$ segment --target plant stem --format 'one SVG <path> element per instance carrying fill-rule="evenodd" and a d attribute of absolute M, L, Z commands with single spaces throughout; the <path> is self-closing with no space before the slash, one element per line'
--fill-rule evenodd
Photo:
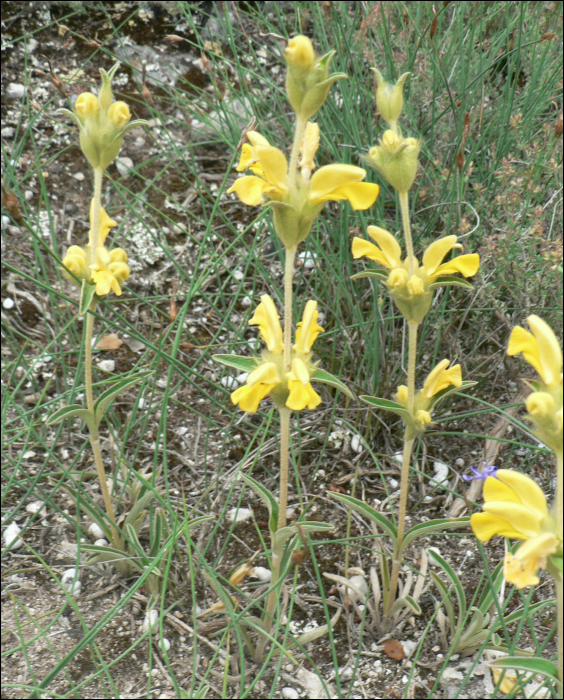
<path fill-rule="evenodd" d="M 297 116 L 293 142 L 291 151 L 288 175 L 288 185 L 290 190 L 296 187 L 297 171 L 297 167 L 298 159 L 305 131 L 307 124 L 307 120 L 304 120 Z"/>
<path fill-rule="evenodd" d="M 284 353 L 283 357 L 285 372 L 291 371 L 291 356 L 292 334 L 292 309 L 293 305 L 292 301 L 293 289 L 292 290 L 294 265 L 297 247 L 285 249 L 286 255 L 284 277 L 284 330 L 283 334 L 284 340 Z"/>
<path fill-rule="evenodd" d="M 119 547 L 119 537 L 115 525 L 115 515 L 111 498 L 107 483 L 102 457 L 99 432 L 97 424 L 95 420 L 90 429 L 90 439 L 96 467 L 106 511 L 111 524 L 112 538 L 114 546 Z M 85 345 L 85 391 L 87 408 L 95 419 L 95 409 L 92 382 L 92 348 L 94 317 L 93 312 L 98 301 L 94 300 L 86 314 L 84 339 Z M 98 234 L 100 218 L 101 200 L 101 191 L 103 171 L 101 168 L 94 168 L 94 192 L 92 210 L 92 222 L 90 242 L 90 254 L 92 258 L 98 244 Z"/>
<path fill-rule="evenodd" d="M 391 577 L 385 612 L 387 617 L 395 600 L 400 569 L 402 562 L 401 550 L 405 531 L 405 521 L 409 484 L 409 473 L 410 461 L 414 438 L 408 439 L 407 428 L 404 437 L 401 475 L 400 496 L 397 536 L 394 549 Z M 408 322 L 409 341 L 408 346 L 408 376 L 407 380 L 408 392 L 407 407 L 409 412 L 413 414 L 415 393 L 415 374 L 417 351 L 417 338 L 418 322 Z M 399 192 L 399 199 L 408 258 L 409 276 L 413 275 L 415 264 L 409 217 L 408 192 Z"/>
<path fill-rule="evenodd" d="M 564 587 L 561 573 L 557 571 L 557 575 L 554 578 L 556 586 L 557 600 L 557 615 L 558 629 L 557 627 L 558 661 L 559 677 L 561 682 L 564 683 Z M 556 501 L 558 528 L 557 532 L 562 536 L 563 530 L 563 510 L 564 506 L 563 499 L 563 490 L 564 486 L 563 481 L 564 474 L 563 457 L 563 452 L 561 450 L 556 453 L 557 461 L 557 490 Z"/>
<path fill-rule="evenodd" d="M 289 434 L 291 410 L 286 408 L 279 408 L 280 422 L 280 494 L 279 503 L 278 530 L 286 526 L 286 514 L 288 498 L 289 453 Z"/>
<path fill-rule="evenodd" d="M 410 224 L 409 214 L 408 191 L 404 192 L 399 192 L 399 200 L 402 217 L 402 221 L 405 240 L 408 262 L 408 273 L 410 278 L 414 273 L 414 263 L 415 259 Z"/>

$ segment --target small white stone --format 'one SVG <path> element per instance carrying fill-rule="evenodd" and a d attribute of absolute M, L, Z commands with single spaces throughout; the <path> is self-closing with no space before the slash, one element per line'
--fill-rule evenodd
<path fill-rule="evenodd" d="M 61 584 L 66 591 L 75 596 L 79 596 L 81 588 L 82 585 L 80 580 L 74 581 L 76 574 L 76 568 L 72 568 L 65 571 L 61 579 Z"/>
<path fill-rule="evenodd" d="M 96 523 L 92 523 L 88 528 L 88 533 L 96 540 L 100 539 L 104 537 L 104 532 L 100 526 Z"/>
<path fill-rule="evenodd" d="M 464 459 L 461 458 L 457 458 L 455 462 L 455 465 L 458 467 L 464 467 L 465 463 Z"/>
<path fill-rule="evenodd" d="M 289 520 L 293 519 L 295 515 L 295 511 L 296 512 L 294 507 L 288 507 L 286 511 L 286 519 Z"/>
<path fill-rule="evenodd" d="M 115 360 L 102 360 L 97 363 L 97 367 L 101 370 L 107 372 L 114 372 L 115 370 L 116 364 Z"/>
<path fill-rule="evenodd" d="M 6 90 L 6 98 L 10 100 L 20 100 L 24 97 L 26 90 L 24 84 L 13 83 L 9 83 Z"/>
<path fill-rule="evenodd" d="M 396 479 L 392 478 L 390 478 L 389 481 L 390 486 L 392 489 L 396 489 L 398 487 L 399 483 Z"/>
<path fill-rule="evenodd" d="M 237 281 L 241 281 L 243 280 L 245 276 L 243 272 L 240 270 L 236 270 L 233 272 L 233 276 Z"/>
<path fill-rule="evenodd" d="M 417 647 L 418 643 L 416 641 L 412 640 L 407 640 L 405 641 L 401 641 L 401 642 L 405 655 L 406 658 L 410 658 L 414 651 Z"/>
<path fill-rule="evenodd" d="M 158 626 L 159 614 L 156 609 L 152 609 L 146 613 L 143 623 L 142 628 L 142 634 L 146 633 L 152 627 L 152 634 L 156 634 L 158 631 Z"/>
<path fill-rule="evenodd" d="M 81 182 L 85 180 L 85 176 L 82 172 L 78 172 L 73 175 L 73 176 L 77 181 Z"/>
<path fill-rule="evenodd" d="M 42 510 L 43 506 L 44 506 L 43 502 L 38 500 L 27 504 L 26 507 L 26 511 L 33 514 L 37 513 Z"/>
<path fill-rule="evenodd" d="M 249 373 L 248 372 L 244 372 L 242 373 L 236 377 L 236 381 L 241 385 L 245 383 L 249 375 Z"/>
<path fill-rule="evenodd" d="M 348 666 L 342 669 L 339 669 L 339 675 L 341 680 L 344 681 L 350 680 L 353 674 L 353 670 L 352 667 Z"/>
<path fill-rule="evenodd" d="M 229 375 L 227 376 L 222 377 L 221 382 L 222 386 L 228 389 L 232 389 L 237 387 L 238 385 L 237 379 Z"/>
<path fill-rule="evenodd" d="M 106 539 L 102 538 L 95 540 L 94 545 L 97 546 L 106 546 L 108 545 L 108 541 Z"/>
<path fill-rule="evenodd" d="M 36 456 L 36 453 L 33 451 L 28 451 L 22 455 L 22 459 L 31 459 Z"/>
<path fill-rule="evenodd" d="M 311 269 L 315 268 L 317 261 L 317 254 L 310 251 L 305 251 L 298 254 L 298 259 L 302 261 L 305 269 Z"/>
<path fill-rule="evenodd" d="M 261 581 L 265 582 L 271 580 L 272 576 L 272 571 L 264 567 L 255 567 L 252 574 L 249 575 L 254 578 L 257 578 Z"/>
<path fill-rule="evenodd" d="M 351 440 L 351 449 L 356 452 L 358 453 L 362 453 L 364 449 L 363 442 L 363 441 L 360 435 L 358 435 L 354 434 Z"/>
<path fill-rule="evenodd" d="M 403 458 L 403 452 L 396 452 L 392 457 L 392 459 L 400 464 L 402 464 Z"/>
<path fill-rule="evenodd" d="M 354 575 L 349 579 L 351 584 L 354 585 L 361 595 L 363 599 L 368 591 L 368 585 L 364 577 L 360 575 Z M 355 591 L 347 587 L 348 596 L 351 598 L 357 598 L 358 596 Z"/>
<path fill-rule="evenodd" d="M 289 700 L 295 700 L 299 698 L 299 694 L 294 688 L 290 687 L 286 687 L 282 688 L 281 693 L 282 697 Z"/>
<path fill-rule="evenodd" d="M 227 512 L 227 519 L 231 522 L 239 523 L 240 522 L 244 522 L 252 517 L 253 511 L 249 509 L 245 508 L 233 508 Z"/>
<path fill-rule="evenodd" d="M 22 540 L 19 536 L 21 529 L 16 522 L 12 522 L 5 530 L 3 536 L 6 546 L 12 545 L 11 550 L 19 549 L 24 544 Z"/>
<path fill-rule="evenodd" d="M 7 126 L 3 128 L 2 127 L 0 134 L 2 138 L 9 139 L 13 138 L 15 134 L 15 130 L 13 127 Z"/>
<path fill-rule="evenodd" d="M 160 641 L 160 645 L 162 650 L 167 652 L 169 651 L 171 646 L 170 641 L 166 638 L 162 638 Z"/>
<path fill-rule="evenodd" d="M 250 296 L 245 296 L 241 301 L 242 306 L 245 307 L 250 307 L 252 303 L 252 300 Z"/>
<path fill-rule="evenodd" d="M 7 310 L 10 310 L 14 308 L 15 304 L 15 303 L 12 298 L 6 297 L 8 298 L 5 298 L 2 304 L 3 308 Z"/>
<path fill-rule="evenodd" d="M 34 195 L 33 191 L 29 190 L 26 190 L 24 194 L 26 201 L 30 201 L 33 199 Z"/>
<path fill-rule="evenodd" d="M 132 171 L 134 167 L 134 163 L 130 158 L 122 156 L 116 160 L 116 166 L 120 175 L 123 177 L 127 177 Z"/>
<path fill-rule="evenodd" d="M 431 481 L 435 481 L 439 484 L 444 484 L 448 482 L 449 470 L 449 466 L 443 462 L 436 460 L 433 465 L 435 476 Z"/>
<path fill-rule="evenodd" d="M 143 409 L 145 407 L 145 403 L 146 403 L 144 398 L 140 398 L 138 401 L 138 407 L 139 409 Z"/>

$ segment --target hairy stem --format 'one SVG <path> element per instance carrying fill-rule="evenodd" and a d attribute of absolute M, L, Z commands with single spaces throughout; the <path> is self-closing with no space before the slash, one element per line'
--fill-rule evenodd
<path fill-rule="evenodd" d="M 414 272 L 415 264 L 415 259 L 410 225 L 409 212 L 408 191 L 404 192 L 399 192 L 399 200 L 402 217 L 402 221 L 405 240 L 408 262 L 408 272 L 410 279 Z"/>
<path fill-rule="evenodd" d="M 286 526 L 286 514 L 288 498 L 289 455 L 289 441 L 290 421 L 291 411 L 286 408 L 279 408 L 280 420 L 280 494 L 279 503 L 278 530 Z"/>
<path fill-rule="evenodd" d="M 557 598 L 557 616 L 558 626 L 557 630 L 558 642 L 558 665 L 560 682 L 564 683 L 564 589 L 562 577 L 559 571 L 555 578 Z M 556 453 L 557 461 L 557 492 L 556 499 L 558 526 L 558 533 L 562 537 L 563 529 L 563 510 L 564 506 L 563 499 L 563 454 L 561 450 Z"/>
<path fill-rule="evenodd" d="M 285 371 L 289 372 L 291 368 L 292 323 L 292 315 L 293 301 L 292 303 L 293 288 L 292 290 L 294 265 L 297 247 L 286 248 L 286 253 L 284 277 L 284 329 L 283 333 L 284 345 L 284 353 L 283 358 Z"/>

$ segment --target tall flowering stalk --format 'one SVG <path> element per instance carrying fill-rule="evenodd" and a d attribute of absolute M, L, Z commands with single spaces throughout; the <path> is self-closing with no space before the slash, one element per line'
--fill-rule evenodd
<path fill-rule="evenodd" d="M 472 386 L 474 382 L 463 382 L 460 365 L 450 367 L 449 359 L 444 359 L 431 371 L 420 390 L 416 392 L 417 337 L 419 325 L 430 310 L 435 290 L 442 286 L 452 285 L 472 288 L 468 282 L 455 276 L 458 272 L 465 278 L 477 273 L 479 266 L 479 256 L 475 254 L 461 255 L 445 261 L 451 251 L 461 247 L 454 235 L 447 236 L 431 244 L 424 253 L 421 264 L 415 255 L 411 230 L 409 208 L 409 192 L 416 177 L 421 140 L 403 136 L 398 122 L 403 106 L 403 88 L 409 73 L 403 74 L 396 84 L 388 84 L 376 69 L 377 84 L 376 103 L 381 115 L 389 124 L 378 144 L 371 149 L 365 160 L 397 191 L 402 220 L 406 255 L 403 259 L 401 245 L 391 233 L 377 226 L 368 226 L 368 233 L 374 243 L 355 236 L 352 246 L 353 258 L 368 257 L 386 270 L 371 270 L 357 274 L 352 278 L 375 277 L 384 283 L 408 325 L 408 361 L 407 384 L 399 387 L 394 402 L 365 396 L 359 398 L 374 407 L 391 411 L 401 416 L 405 424 L 401 477 L 400 500 L 397 529 L 394 533 L 394 549 L 389 589 L 384 592 L 385 614 L 389 617 L 395 609 L 399 572 L 403 557 L 406 511 L 409 481 L 409 469 L 414 441 L 432 422 L 432 412 L 439 400 L 450 394 Z"/>
<path fill-rule="evenodd" d="M 67 406 L 50 417 L 49 423 L 55 423 L 65 418 L 79 416 L 87 423 L 98 476 L 110 527 L 113 544 L 118 547 L 119 537 L 116 529 L 113 505 L 108 487 L 101 453 L 99 427 L 105 410 L 111 401 L 124 387 L 110 390 L 95 401 L 92 383 L 92 347 L 94 312 L 100 300 L 111 292 L 121 296 L 121 287 L 130 275 L 126 252 L 120 248 L 107 249 L 106 240 L 111 228 L 117 225 L 107 214 L 101 205 L 102 180 L 104 171 L 115 159 L 119 153 L 125 133 L 134 127 L 146 123 L 142 120 L 130 121 L 130 110 L 125 102 L 114 100 L 111 83 L 119 63 L 108 72 L 100 68 L 102 83 L 98 96 L 88 91 L 77 96 L 73 111 L 64 109 L 58 111 L 69 117 L 78 126 L 81 150 L 93 169 L 94 181 L 94 191 L 90 207 L 90 228 L 87 244 L 83 246 L 71 245 L 62 261 L 67 277 L 81 286 L 80 313 L 85 315 L 84 347 L 84 365 L 86 409 L 81 406 Z M 127 381 L 127 387 L 141 379 L 137 378 Z"/>
<path fill-rule="evenodd" d="M 495 476 L 485 480 L 483 513 L 472 514 L 471 523 L 478 540 L 487 541 L 494 535 L 520 539 L 523 543 L 514 554 L 507 554 L 504 561 L 504 576 L 508 582 L 522 588 L 539 583 L 538 569 L 547 569 L 554 579 L 557 593 L 558 625 L 558 670 L 560 681 L 564 681 L 564 668 L 563 534 L 563 364 L 562 351 L 554 333 L 545 321 L 536 315 L 531 315 L 526 319 L 532 333 L 518 325 L 512 329 L 506 353 L 511 356 L 521 354 L 539 375 L 540 381 L 528 381 L 533 391 L 527 398 L 525 403 L 530 421 L 534 424 L 536 436 L 555 452 L 557 492 L 553 507 L 548 511 L 545 494 L 534 481 L 525 475 L 505 470 L 498 470 Z"/>
<path fill-rule="evenodd" d="M 311 349 L 316 338 L 323 330 L 318 324 L 317 302 L 307 301 L 292 344 L 293 319 L 292 282 L 297 248 L 307 237 L 316 219 L 327 201 L 348 201 L 355 210 L 366 210 L 375 202 L 380 188 L 376 184 L 362 182 L 367 173 L 362 168 L 344 164 L 327 165 L 316 170 L 315 158 L 320 138 L 319 126 L 310 120 L 323 104 L 333 83 L 347 76 L 339 73 L 329 74 L 329 67 L 334 51 L 318 58 L 308 37 L 296 36 L 288 42 L 284 55 L 287 65 L 286 92 L 296 115 L 294 136 L 289 162 L 283 152 L 270 144 L 266 138 L 256 131 L 247 132 L 237 170 L 251 172 L 237 179 L 229 191 L 235 193 L 244 204 L 251 206 L 266 205 L 271 211 L 276 232 L 285 249 L 284 288 L 284 313 L 282 326 L 274 301 L 267 295 L 263 296 L 249 324 L 258 326 L 266 347 L 261 356 L 252 360 L 230 356 L 215 356 L 217 361 L 249 372 L 246 384 L 232 393 L 232 401 L 244 411 L 255 412 L 261 400 L 269 396 L 277 407 L 280 418 L 280 493 L 278 502 L 274 504 L 264 492 L 264 487 L 248 477 L 242 477 L 276 512 L 271 521 L 273 579 L 275 584 L 283 576 L 282 565 L 285 544 L 290 537 L 299 535 L 296 527 L 286 527 L 289 466 L 289 432 L 292 412 L 316 408 L 322 400 L 310 382 L 320 382 L 329 384 L 352 396 L 346 386 L 313 363 Z M 278 586 L 269 596 L 264 622 L 268 632 L 280 591 Z M 257 646 L 257 659 L 262 656 L 266 642 L 266 637 Z M 303 523 L 303 531 L 312 531 L 317 527 Z"/>

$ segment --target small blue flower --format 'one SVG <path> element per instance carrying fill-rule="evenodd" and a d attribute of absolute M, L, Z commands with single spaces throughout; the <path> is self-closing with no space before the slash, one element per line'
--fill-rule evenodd
<path fill-rule="evenodd" d="M 473 466 L 471 468 L 475 475 L 476 476 L 472 476 L 462 475 L 462 479 L 467 482 L 475 480 L 485 480 L 489 477 L 495 477 L 498 467 L 491 465 L 487 465 L 487 463 L 483 462 L 481 471 L 477 468 Z"/>

